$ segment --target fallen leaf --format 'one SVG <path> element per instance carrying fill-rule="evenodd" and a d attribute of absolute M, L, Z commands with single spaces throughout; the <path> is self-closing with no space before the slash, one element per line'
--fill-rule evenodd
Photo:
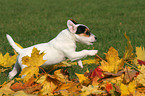
<path fill-rule="evenodd" d="M 6 83 L 0 88 L 0 96 L 2 96 L 6 95 L 7 96 L 12 94 L 15 93 L 15 92 L 10 89 L 11 84 L 14 83 L 14 80 L 11 81 Z"/>
<path fill-rule="evenodd" d="M 25 92 L 26 93 L 30 94 L 34 92 L 39 91 L 42 89 L 42 85 L 40 84 L 35 83 L 35 81 L 36 79 L 32 77 L 33 78 L 31 78 L 26 82 L 24 84 L 21 82 L 17 82 L 13 84 L 10 88 L 14 91 L 17 92 L 15 91 L 20 91 L 21 90 Z"/>
<path fill-rule="evenodd" d="M 116 74 L 122 67 L 119 65 L 123 63 L 123 59 L 120 59 L 118 55 L 118 51 L 112 47 L 108 49 L 110 50 L 106 53 L 105 53 L 107 61 L 107 63 L 104 59 L 101 63 L 101 64 L 100 68 L 104 71 L 110 72 Z"/>
<path fill-rule="evenodd" d="M 42 85 L 40 84 L 36 84 L 36 83 L 32 85 L 28 87 L 27 86 L 24 90 L 23 88 L 23 91 L 28 94 L 36 93 L 37 91 L 37 93 L 42 89 Z"/>
<path fill-rule="evenodd" d="M 28 94 L 23 91 L 17 91 L 19 92 L 14 92 L 16 93 L 10 95 L 14 96 L 38 96 L 36 95 Z"/>
<path fill-rule="evenodd" d="M 133 48 L 131 44 L 131 42 L 129 38 L 126 34 L 126 32 L 124 35 L 127 40 L 127 44 L 128 46 L 124 49 L 126 49 L 124 54 L 123 59 L 126 60 L 134 59 L 135 55 L 133 52 Z M 123 66 L 124 65 L 120 66 L 123 67 Z"/>
<path fill-rule="evenodd" d="M 138 58 L 137 62 L 138 60 L 138 64 L 143 65 L 145 65 L 145 61 L 139 60 Z"/>
<path fill-rule="evenodd" d="M 140 69 L 139 68 L 140 74 L 137 76 L 136 81 L 137 79 L 137 83 L 142 84 L 144 87 L 145 85 L 145 66 L 143 64 Z"/>
<path fill-rule="evenodd" d="M 131 82 L 127 85 L 126 85 L 122 83 L 121 83 L 120 87 L 121 91 L 121 96 L 126 96 L 132 94 L 132 96 L 135 92 L 136 87 L 135 82 L 136 81 L 133 81 Z"/>
<path fill-rule="evenodd" d="M 135 77 L 136 77 L 138 72 L 133 69 L 129 69 L 126 67 L 124 71 L 125 72 L 124 77 L 124 81 L 123 79 L 124 83 L 128 83 L 132 81 L 134 78 Z"/>
<path fill-rule="evenodd" d="M 75 73 L 79 79 L 79 82 L 82 83 L 83 83 L 83 81 L 89 80 L 88 77 L 84 76 L 84 74 L 81 74 Z"/>
<path fill-rule="evenodd" d="M 140 87 L 142 88 L 137 88 L 136 93 L 135 91 L 135 96 L 144 96 L 145 94 L 145 87 Z"/>
<path fill-rule="evenodd" d="M 115 90 L 116 92 L 121 93 L 120 86 L 119 87 L 116 83 L 114 84 Z"/>
<path fill-rule="evenodd" d="M 136 54 L 137 56 L 134 60 L 134 62 L 137 66 L 137 64 L 141 64 L 145 62 L 142 61 L 145 61 L 145 52 L 144 47 L 136 47 Z"/>
<path fill-rule="evenodd" d="M 10 87 L 13 91 L 17 92 L 15 91 L 19 91 L 25 89 L 25 87 L 24 87 L 22 82 L 17 82 Z"/>
<path fill-rule="evenodd" d="M 22 75 L 26 76 L 23 78 L 24 82 L 28 81 L 31 77 L 35 75 L 36 76 L 38 76 L 39 72 L 39 66 L 40 66 L 45 63 L 46 60 L 43 60 L 43 56 L 46 54 L 42 52 L 41 55 L 39 52 L 41 51 L 39 51 L 34 47 L 31 54 L 31 57 L 27 56 L 24 56 L 22 59 L 22 64 L 24 64 L 28 66 L 24 68 L 21 73 L 20 76 L 24 76 Z"/>
<path fill-rule="evenodd" d="M 112 84 L 107 82 L 106 84 L 106 88 L 107 92 L 108 92 L 113 89 L 113 88 Z"/>
<path fill-rule="evenodd" d="M 99 65 L 97 68 L 92 71 L 89 77 L 90 78 L 98 77 L 99 78 L 103 78 L 103 71 L 100 67 Z"/>
<path fill-rule="evenodd" d="M 0 54 L 0 66 L 7 67 L 12 67 L 12 65 L 16 63 L 17 54 L 16 54 L 12 56 L 9 55 L 9 53 L 7 53 L 3 56 L 1 52 Z"/>
<path fill-rule="evenodd" d="M 39 95 L 49 95 L 47 94 L 52 95 L 53 95 L 54 90 L 58 87 L 59 83 L 58 80 L 57 80 L 50 75 L 48 74 L 44 74 L 46 75 L 42 75 L 39 79 L 38 77 L 37 83 L 39 83 L 44 87 L 39 91 Z"/>
<path fill-rule="evenodd" d="M 125 72 L 123 71 L 119 71 L 119 72 L 115 74 L 110 72 L 105 72 L 103 73 L 105 78 L 110 77 L 117 77 L 123 74 Z"/>
<path fill-rule="evenodd" d="M 68 61 L 70 60 L 64 60 L 66 61 L 62 61 L 59 65 L 55 65 L 53 66 L 57 68 L 58 67 L 63 67 L 61 66 L 65 67 L 75 65 L 79 64 L 78 63 L 77 61 L 73 62 Z M 83 65 L 88 64 L 98 64 L 99 63 L 97 59 L 88 59 L 86 60 L 81 60 Z"/>
<path fill-rule="evenodd" d="M 65 93 L 66 94 L 70 94 L 68 95 L 72 94 L 70 95 L 75 94 L 80 93 L 78 92 L 82 89 L 78 88 L 79 83 L 71 82 L 70 80 L 70 82 L 62 84 L 59 86 L 58 87 L 55 91 L 55 92 L 63 94 Z"/>
<path fill-rule="evenodd" d="M 95 86 L 89 85 L 88 87 L 84 86 L 83 87 L 81 90 L 82 91 L 80 95 L 83 96 L 87 96 L 93 94 L 97 95 L 98 94 L 104 93 L 106 92 L 98 89 L 99 87 L 100 86 Z"/>
<path fill-rule="evenodd" d="M 54 72 L 54 77 L 62 83 L 64 83 L 68 82 L 68 76 L 64 75 L 63 74 L 61 71 L 61 69 L 57 70 Z"/>

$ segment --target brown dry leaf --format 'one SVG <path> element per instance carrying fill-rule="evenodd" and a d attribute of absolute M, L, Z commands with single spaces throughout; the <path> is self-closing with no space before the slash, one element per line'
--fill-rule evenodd
<path fill-rule="evenodd" d="M 53 76 L 56 78 L 54 79 L 56 79 L 62 83 L 64 83 L 68 82 L 68 76 L 63 75 L 63 72 L 62 74 L 61 69 L 55 71 Z"/>
<path fill-rule="evenodd" d="M 14 91 L 18 91 L 22 90 L 26 93 L 30 94 L 34 92 L 39 91 L 42 89 L 42 85 L 40 84 L 35 83 L 35 78 L 32 77 L 32 78 L 28 80 L 28 81 L 23 84 L 22 82 L 17 82 L 13 84 L 10 88 Z"/>
<path fill-rule="evenodd" d="M 17 82 L 10 87 L 12 90 L 16 92 L 17 91 L 19 91 L 25 89 L 25 86 L 24 88 L 23 83 L 19 82 Z"/>
<path fill-rule="evenodd" d="M 28 81 L 23 84 L 23 83 L 19 81 L 19 82 L 14 83 L 10 88 L 14 91 L 24 90 L 24 89 L 33 85 L 34 85 L 34 81 L 37 80 L 33 77 L 31 77 Z M 17 79 L 17 78 L 16 77 L 16 79 Z"/>
<path fill-rule="evenodd" d="M 135 91 L 135 96 L 145 96 L 145 87 L 141 87 L 143 88 L 137 88 L 136 93 Z"/>
<path fill-rule="evenodd" d="M 44 75 L 39 78 L 38 77 L 37 83 L 39 83 L 44 87 L 39 91 L 39 95 L 49 95 L 47 94 L 52 95 L 53 95 L 54 90 L 58 87 L 59 83 L 58 84 L 58 80 L 55 79 L 55 78 L 48 74 L 46 74 Z"/>
<path fill-rule="evenodd" d="M 104 72 L 105 79 L 107 77 L 117 77 L 123 74 L 125 72 L 123 71 L 119 71 L 119 72 L 115 74 L 108 72 Z"/>
<path fill-rule="evenodd" d="M 11 84 L 14 83 L 14 80 L 13 80 L 9 82 L 4 84 L 2 87 L 1 89 L 0 87 L 0 96 L 6 95 L 6 96 L 16 93 L 10 89 Z"/>
<path fill-rule="evenodd" d="M 58 87 L 55 91 L 55 92 L 59 93 L 63 93 L 61 92 L 66 93 L 67 92 L 68 94 L 72 94 L 75 93 L 75 94 L 79 92 L 79 91 L 82 89 L 78 88 L 78 84 L 80 83 L 71 82 L 70 80 L 70 82 L 62 84 L 59 86 Z M 64 91 L 65 91 L 65 92 L 64 92 Z"/>
<path fill-rule="evenodd" d="M 37 91 L 37 93 L 42 89 L 42 85 L 40 84 L 36 84 L 36 83 L 32 85 L 28 87 L 27 87 L 24 89 L 23 90 L 24 92 L 29 94 L 36 93 Z"/>
<path fill-rule="evenodd" d="M 135 77 L 136 77 L 138 72 L 133 69 L 129 69 L 126 67 L 124 71 L 125 72 L 124 77 L 124 81 L 123 79 L 124 83 L 128 83 L 132 81 L 134 78 Z"/>

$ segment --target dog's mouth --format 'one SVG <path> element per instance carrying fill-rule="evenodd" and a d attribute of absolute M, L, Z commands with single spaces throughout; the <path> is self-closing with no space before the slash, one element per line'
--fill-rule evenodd
<path fill-rule="evenodd" d="M 93 44 L 95 42 L 89 42 Z"/>
<path fill-rule="evenodd" d="M 92 45 L 97 41 L 95 40 L 96 41 L 90 42 L 90 45 Z"/>
<path fill-rule="evenodd" d="M 87 45 L 93 45 L 94 43 L 95 42 L 91 42 Z"/>

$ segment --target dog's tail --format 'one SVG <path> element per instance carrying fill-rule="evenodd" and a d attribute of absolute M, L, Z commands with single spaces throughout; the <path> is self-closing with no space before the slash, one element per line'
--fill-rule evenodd
<path fill-rule="evenodd" d="M 22 49 L 16 45 L 14 41 L 10 35 L 6 34 L 7 40 L 8 38 L 9 44 L 13 47 L 11 48 L 15 49 L 16 52 L 21 53 L 22 51 Z"/>

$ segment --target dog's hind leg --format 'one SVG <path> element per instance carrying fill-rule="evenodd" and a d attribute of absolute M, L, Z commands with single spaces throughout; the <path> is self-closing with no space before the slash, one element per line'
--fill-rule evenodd
<path fill-rule="evenodd" d="M 11 79 L 21 70 L 19 69 L 21 69 L 18 63 L 18 60 L 17 60 L 15 65 L 14 66 L 12 71 L 8 73 L 10 74 L 8 76 L 10 80 Z"/>

